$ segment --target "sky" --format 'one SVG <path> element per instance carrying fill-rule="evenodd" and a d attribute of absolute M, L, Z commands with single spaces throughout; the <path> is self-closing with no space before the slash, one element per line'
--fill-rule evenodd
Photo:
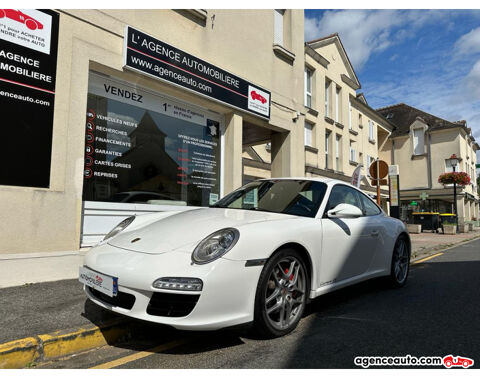
<path fill-rule="evenodd" d="M 370 106 L 376 108 L 402 102 L 450 121 L 467 120 L 467 126 L 471 128 L 476 141 L 480 144 L 480 10 L 305 10 L 305 40 L 307 41 L 338 32 L 362 86 L 359 91 L 364 93 Z"/>

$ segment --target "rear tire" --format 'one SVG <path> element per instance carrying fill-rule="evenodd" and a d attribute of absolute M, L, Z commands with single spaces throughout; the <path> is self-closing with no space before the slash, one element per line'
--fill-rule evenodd
<path fill-rule="evenodd" d="M 309 278 L 305 263 L 302 256 L 296 250 L 289 248 L 285 248 L 280 250 L 269 259 L 262 270 L 257 287 L 255 300 L 254 319 L 254 326 L 256 331 L 262 336 L 268 338 L 273 338 L 282 336 L 288 334 L 296 328 L 304 312 L 309 291 Z"/>
<path fill-rule="evenodd" d="M 398 288 L 404 286 L 407 280 L 409 272 L 410 262 L 410 244 L 407 237 L 404 235 L 400 235 L 397 240 L 393 251 L 392 256 L 391 266 L 389 279 L 391 286 Z"/>

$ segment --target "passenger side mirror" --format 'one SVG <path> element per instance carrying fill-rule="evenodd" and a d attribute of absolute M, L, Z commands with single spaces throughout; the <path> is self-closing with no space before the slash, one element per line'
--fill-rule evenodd
<path fill-rule="evenodd" d="M 327 216 L 330 218 L 354 218 L 359 217 L 363 215 L 362 210 L 357 207 L 353 205 L 343 203 L 338 205 L 333 209 L 327 211 Z"/>

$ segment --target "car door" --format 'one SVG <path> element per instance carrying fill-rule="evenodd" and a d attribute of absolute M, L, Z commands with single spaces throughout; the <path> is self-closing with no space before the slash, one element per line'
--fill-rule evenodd
<path fill-rule="evenodd" d="M 370 264 L 369 271 L 377 271 L 385 269 L 385 264 L 388 264 L 391 256 L 387 250 L 386 242 L 387 238 L 386 234 L 388 231 L 385 226 L 385 215 L 375 202 L 363 193 L 359 192 L 359 194 L 363 208 L 362 208 L 364 216 L 368 219 L 368 224 L 372 231 L 371 234 L 376 241 L 375 253 Z"/>
<path fill-rule="evenodd" d="M 322 220 L 322 231 L 323 235 L 322 252 L 321 277 L 320 278 L 322 285 L 326 285 L 342 281 L 365 273 L 368 269 L 375 254 L 377 245 L 377 239 L 375 223 L 371 221 L 371 217 L 363 216 L 352 218 L 328 218 L 327 211 L 342 203 L 350 204 L 363 210 L 362 201 L 360 197 L 361 193 L 354 188 L 346 185 L 336 184 L 331 190 L 324 213 Z"/>

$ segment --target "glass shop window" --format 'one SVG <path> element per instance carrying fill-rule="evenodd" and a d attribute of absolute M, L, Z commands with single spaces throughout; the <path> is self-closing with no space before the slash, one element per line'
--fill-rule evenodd
<path fill-rule="evenodd" d="M 218 115 L 121 82 L 90 73 L 89 89 L 87 107 L 83 200 L 123 203 L 141 203 L 163 205 L 180 205 L 207 206 L 217 201 L 220 196 L 220 119 Z"/>

